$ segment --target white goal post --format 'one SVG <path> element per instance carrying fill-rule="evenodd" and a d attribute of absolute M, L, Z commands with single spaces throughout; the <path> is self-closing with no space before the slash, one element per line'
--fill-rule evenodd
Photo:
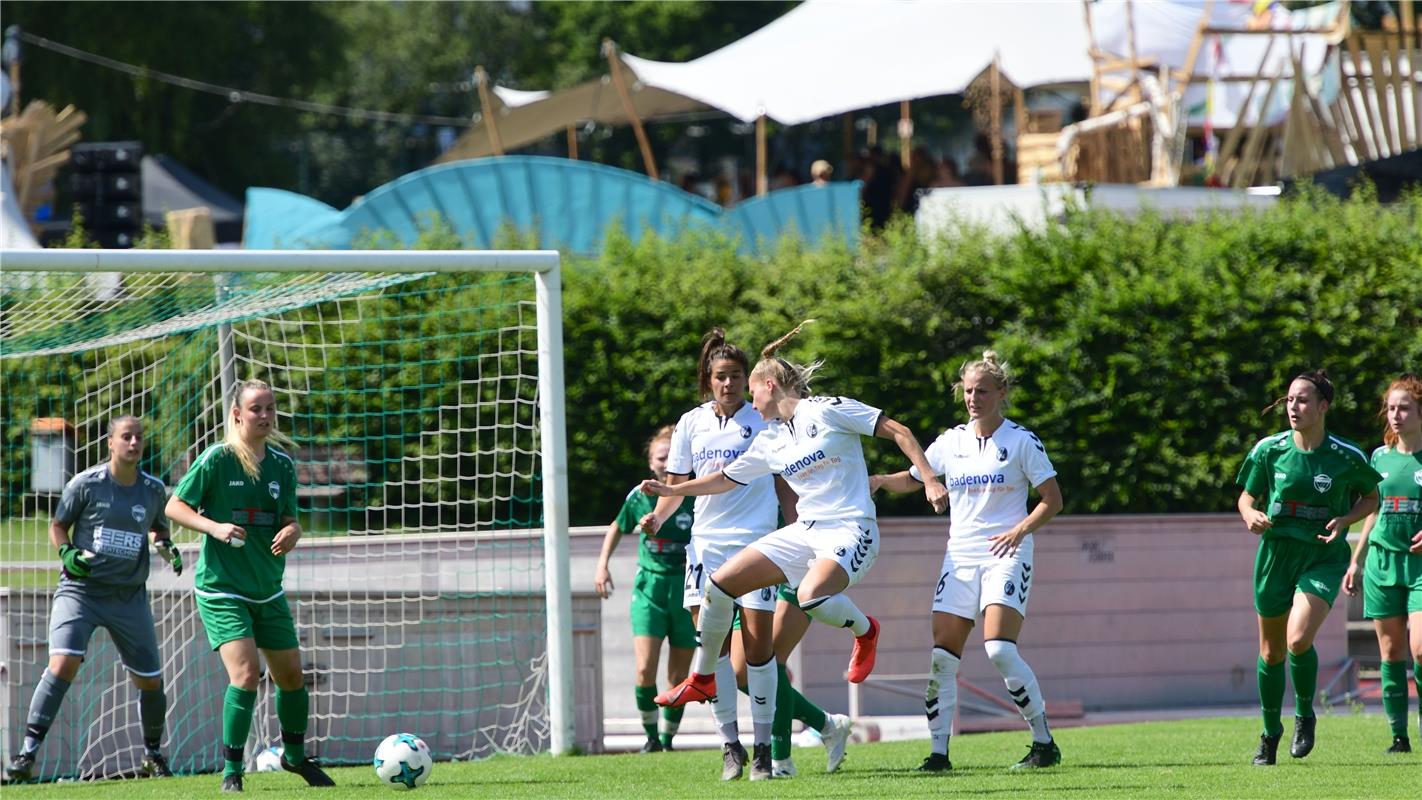
<path fill-rule="evenodd" d="M 540 464 L 544 590 L 546 594 L 546 683 L 548 716 L 547 743 L 553 754 L 568 754 L 575 750 L 572 598 L 569 561 L 567 467 L 560 255 L 555 251 L 413 251 L 391 250 L 353 251 L 134 250 L 46 249 L 38 250 L 0 250 L 0 285 L 44 278 L 35 273 L 117 273 L 125 275 L 144 273 L 297 273 L 343 275 L 377 273 L 532 273 L 535 286 L 537 375 L 537 450 L 534 455 Z M 222 386 L 230 386 L 227 365 L 230 355 L 223 353 Z M 10 324 L 5 306 L 0 308 L 0 329 Z M 155 575 L 162 567 L 154 562 Z"/>

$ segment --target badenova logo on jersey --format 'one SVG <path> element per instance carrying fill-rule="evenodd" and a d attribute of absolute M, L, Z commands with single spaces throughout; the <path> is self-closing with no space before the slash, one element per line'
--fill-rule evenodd
<path fill-rule="evenodd" d="M 781 470 L 782 477 L 789 478 L 804 469 L 816 463 L 824 460 L 826 456 L 824 450 L 818 450 L 814 453 L 806 456 L 794 462 L 789 463 Z"/>
<path fill-rule="evenodd" d="M 949 482 L 949 488 L 969 486 L 1003 484 L 1005 481 L 1005 475 L 1000 474 L 977 474 L 958 476 L 953 477 Z"/>

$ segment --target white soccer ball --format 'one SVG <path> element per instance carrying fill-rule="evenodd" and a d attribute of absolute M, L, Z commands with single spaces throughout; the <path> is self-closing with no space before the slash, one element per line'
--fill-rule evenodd
<path fill-rule="evenodd" d="M 376 774 L 382 784 L 399 789 L 413 789 L 423 784 L 432 770 L 433 762 L 431 751 L 424 741 L 408 733 L 397 733 L 385 738 L 376 749 L 373 761 Z"/>
<path fill-rule="evenodd" d="M 255 760 L 256 772 L 275 772 L 281 770 L 281 759 L 285 748 L 279 745 L 274 745 L 266 748 L 258 753 Z"/>

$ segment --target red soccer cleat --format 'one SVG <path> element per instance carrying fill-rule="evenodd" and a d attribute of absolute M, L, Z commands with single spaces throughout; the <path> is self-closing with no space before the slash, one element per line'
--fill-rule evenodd
<path fill-rule="evenodd" d="M 846 679 L 852 683 L 861 683 L 869 676 L 874 667 L 877 653 L 877 642 L 880 631 L 880 625 L 874 617 L 868 616 L 870 629 L 864 635 L 856 637 L 848 668 L 845 675 Z"/>
<path fill-rule="evenodd" d="M 692 702 L 706 702 L 714 699 L 716 692 L 716 682 L 714 674 L 708 675 L 699 675 L 693 672 L 689 677 L 679 684 L 656 696 L 653 701 L 659 706 L 668 707 L 680 707 Z"/>

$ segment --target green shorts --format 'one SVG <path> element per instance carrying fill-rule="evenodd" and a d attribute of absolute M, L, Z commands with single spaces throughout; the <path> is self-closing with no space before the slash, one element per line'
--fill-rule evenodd
<path fill-rule="evenodd" d="M 299 648 L 299 642 L 294 623 L 285 594 L 265 603 L 256 603 L 234 598 L 211 598 L 197 595 L 197 606 L 210 646 L 214 651 L 227 642 L 253 637 L 258 648 L 272 650 L 286 650 Z"/>
<path fill-rule="evenodd" d="M 1260 616 L 1266 618 L 1284 615 L 1292 608 L 1294 594 L 1301 592 L 1316 595 L 1332 606 L 1350 562 L 1350 549 L 1345 546 L 1315 544 L 1294 539 L 1269 537 L 1261 540 L 1254 569 L 1255 609 Z"/>
<path fill-rule="evenodd" d="M 659 639 L 667 639 L 673 648 L 694 648 L 696 644 L 696 631 L 689 611 L 682 606 L 683 592 L 682 575 L 678 572 L 662 573 L 639 569 L 634 580 L 631 607 L 631 622 L 634 636 L 648 636 Z"/>
<path fill-rule="evenodd" d="M 1370 619 L 1397 617 L 1422 612 L 1422 555 L 1371 546 L 1369 550 L 1364 570 L 1363 583 L 1364 617 Z"/>

